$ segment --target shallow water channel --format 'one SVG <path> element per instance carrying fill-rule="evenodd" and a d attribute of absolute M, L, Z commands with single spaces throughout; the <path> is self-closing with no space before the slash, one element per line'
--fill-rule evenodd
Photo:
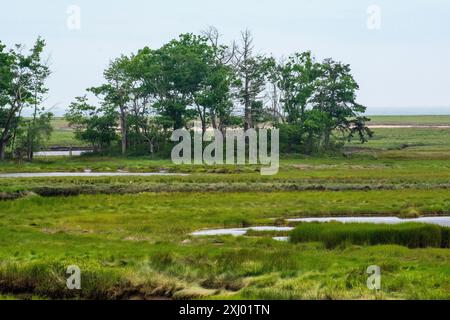
<path fill-rule="evenodd" d="M 395 217 L 340 217 L 318 218 L 306 218 L 290 219 L 286 219 L 286 221 L 291 222 L 320 222 L 325 223 L 334 221 L 344 223 L 362 223 L 385 224 L 395 224 L 411 222 L 420 223 L 434 224 L 442 226 L 450 226 L 450 216 L 445 216 L 443 217 L 424 217 L 412 219 L 402 219 Z"/>
<path fill-rule="evenodd" d="M 34 152 L 34 156 L 39 157 L 48 157 L 67 156 L 80 156 L 87 153 L 91 153 L 93 151 L 87 150 L 74 150 L 70 151 L 44 151 Z"/>
<path fill-rule="evenodd" d="M 314 222 L 325 223 L 334 221 L 344 223 L 362 223 L 385 224 L 395 224 L 411 222 L 433 224 L 444 226 L 450 226 L 450 217 L 446 216 L 447 217 L 425 217 L 414 219 L 402 219 L 395 217 L 341 217 L 319 218 L 308 218 L 286 219 L 287 222 L 300 222 L 309 223 Z M 295 228 L 290 227 L 262 226 L 257 227 L 241 228 L 211 229 L 198 231 L 190 234 L 194 236 L 220 236 L 224 235 L 241 236 L 245 235 L 249 231 L 291 231 Z M 284 241 L 288 241 L 288 237 L 274 237 L 273 240 Z"/>
<path fill-rule="evenodd" d="M 34 173 L 6 173 L 0 174 L 0 178 L 31 178 L 54 177 L 103 177 L 126 176 L 144 177 L 151 176 L 186 176 L 189 174 L 169 173 L 163 172 L 143 173 L 121 172 L 38 172 Z"/>
<path fill-rule="evenodd" d="M 241 236 L 246 234 L 249 230 L 258 231 L 291 231 L 295 228 L 291 227 L 284 227 L 266 226 L 263 226 L 259 227 L 240 228 L 218 229 L 214 229 L 198 231 L 191 234 L 194 236 L 207 236 L 226 235 Z"/>

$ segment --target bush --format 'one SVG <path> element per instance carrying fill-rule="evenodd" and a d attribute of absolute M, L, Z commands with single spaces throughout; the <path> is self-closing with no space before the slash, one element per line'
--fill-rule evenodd
<path fill-rule="evenodd" d="M 276 126 L 280 131 L 280 141 L 279 139 L 280 147 L 280 152 L 285 154 L 298 153 L 302 154 L 305 152 L 303 144 L 304 142 L 304 130 L 299 126 L 284 124 L 280 124 Z"/>
<path fill-rule="evenodd" d="M 450 248 L 450 228 L 448 227 L 443 227 L 442 230 L 442 236 L 441 247 L 444 248 Z"/>
<path fill-rule="evenodd" d="M 347 244 L 367 245 L 390 244 L 396 244 L 412 248 L 422 248 L 431 247 L 448 248 L 450 241 L 450 228 L 441 227 L 437 225 L 412 223 L 404 223 L 395 225 L 381 224 L 365 224 L 359 223 L 345 224 L 334 222 L 329 223 L 305 223 L 300 225 L 291 232 L 291 242 L 295 243 L 304 242 L 323 242 L 326 248 L 334 248 L 340 245 Z"/>

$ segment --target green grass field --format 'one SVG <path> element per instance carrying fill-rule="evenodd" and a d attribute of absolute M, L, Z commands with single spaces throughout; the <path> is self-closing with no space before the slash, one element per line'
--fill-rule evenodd
<path fill-rule="evenodd" d="M 448 211 L 449 191 L 377 192 L 339 192 L 227 193 L 177 193 L 126 195 L 90 195 L 65 198 L 48 198 L 32 197 L 3 203 L 0 235 L 2 267 L 0 271 L 3 289 L 16 294 L 27 287 L 36 295 L 47 297 L 73 297 L 74 293 L 65 289 L 64 275 L 65 267 L 75 264 L 82 268 L 85 286 L 78 295 L 85 298 L 127 298 L 131 294 L 148 298 L 161 296 L 176 298 L 226 297 L 231 298 L 315 298 L 319 299 L 332 298 L 448 298 L 450 267 L 448 263 L 450 253 L 449 249 L 407 249 L 396 245 L 376 246 L 350 246 L 328 251 L 321 243 L 294 244 L 277 242 L 269 238 L 251 237 L 216 237 L 194 238 L 189 235 L 192 231 L 204 228 L 266 224 L 273 218 L 338 214 L 395 214 L 410 206 L 426 209 L 438 202 Z M 365 288 L 365 268 L 374 264 L 382 266 L 385 274 L 383 291 L 376 294 Z"/>
<path fill-rule="evenodd" d="M 344 155 L 322 158 L 293 156 L 282 158 L 279 175 L 262 177 L 257 166 L 174 166 L 169 160 L 153 160 L 145 158 L 119 158 L 91 156 L 67 158 L 41 158 L 32 163 L 0 162 L 0 172 L 100 171 L 158 172 L 162 170 L 190 174 L 186 176 L 67 178 L 0 178 L 0 213 L 0 299 L 25 298 L 150 299 L 159 298 L 188 299 L 450 299 L 450 248 L 408 248 L 406 243 L 373 243 L 369 241 L 343 241 L 339 245 L 330 247 L 320 238 L 312 237 L 298 243 L 275 241 L 272 236 L 288 235 L 286 232 L 250 232 L 244 237 L 223 236 L 195 237 L 189 235 L 194 231 L 213 228 L 271 225 L 288 226 L 287 218 L 325 216 L 387 216 L 450 215 L 450 129 L 376 129 L 374 139 L 365 145 L 349 145 Z M 71 265 L 80 266 L 82 287 L 79 292 L 66 289 L 66 268 Z M 366 285 L 368 266 L 379 265 L 382 271 L 382 290 L 370 291 Z M 373 233 L 351 225 L 352 231 L 359 235 Z M 406 233 L 413 239 L 419 231 L 411 227 Z M 412 121 L 407 116 L 402 122 Z"/>
<path fill-rule="evenodd" d="M 368 116 L 371 120 L 371 125 L 408 125 L 429 126 L 450 125 L 450 115 L 420 115 L 416 116 Z"/>
<path fill-rule="evenodd" d="M 50 140 L 46 143 L 45 148 L 54 147 L 58 147 L 62 146 L 69 147 L 69 146 L 76 147 L 84 147 L 88 145 L 84 142 L 80 141 L 76 139 L 73 130 L 69 126 L 66 120 L 62 118 L 54 118 L 51 123 L 52 123 L 53 131 Z"/>

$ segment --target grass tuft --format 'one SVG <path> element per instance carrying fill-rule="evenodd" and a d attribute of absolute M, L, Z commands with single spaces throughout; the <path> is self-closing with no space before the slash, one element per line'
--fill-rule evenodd
<path fill-rule="evenodd" d="M 442 227 L 435 225 L 412 223 L 404 223 L 396 225 L 378 224 L 365 224 L 359 223 L 345 224 L 334 222 L 329 223 L 305 223 L 300 225 L 291 232 L 291 242 L 295 243 L 306 242 L 323 242 L 326 248 L 330 249 L 348 244 L 357 245 L 369 245 L 396 244 L 411 248 L 425 248 L 429 247 L 444 248 L 448 248 L 450 236 L 449 228 Z"/>

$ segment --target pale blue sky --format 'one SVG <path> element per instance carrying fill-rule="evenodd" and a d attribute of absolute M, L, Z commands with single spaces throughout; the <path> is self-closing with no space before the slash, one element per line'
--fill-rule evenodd
<path fill-rule="evenodd" d="M 46 104 L 50 106 L 56 105 L 60 115 L 73 97 L 84 94 L 84 89 L 101 83 L 103 70 L 110 59 L 123 53 L 127 54 L 145 46 L 157 47 L 183 32 L 199 32 L 210 25 L 217 26 L 226 42 L 239 37 L 239 31 L 248 28 L 253 32 L 258 52 L 286 56 L 295 51 L 311 50 L 319 58 L 332 57 L 351 64 L 355 77 L 360 84 L 359 101 L 369 107 L 369 114 L 428 114 L 435 113 L 450 114 L 450 0 L 296 0 L 230 0 L 224 1 L 202 0 L 168 0 L 162 1 L 126 0 L 70 0 L 16 0 L 2 3 L 0 14 L 0 40 L 9 46 L 19 42 L 30 46 L 38 35 L 44 36 L 48 44 L 46 53 L 50 58 L 53 73 L 49 82 L 50 92 Z M 67 15 L 66 10 L 69 5 L 78 5 L 81 10 L 81 30 L 69 30 L 66 25 Z M 368 18 L 367 7 L 375 4 L 381 8 L 381 30 L 368 30 L 366 23 Z"/>

